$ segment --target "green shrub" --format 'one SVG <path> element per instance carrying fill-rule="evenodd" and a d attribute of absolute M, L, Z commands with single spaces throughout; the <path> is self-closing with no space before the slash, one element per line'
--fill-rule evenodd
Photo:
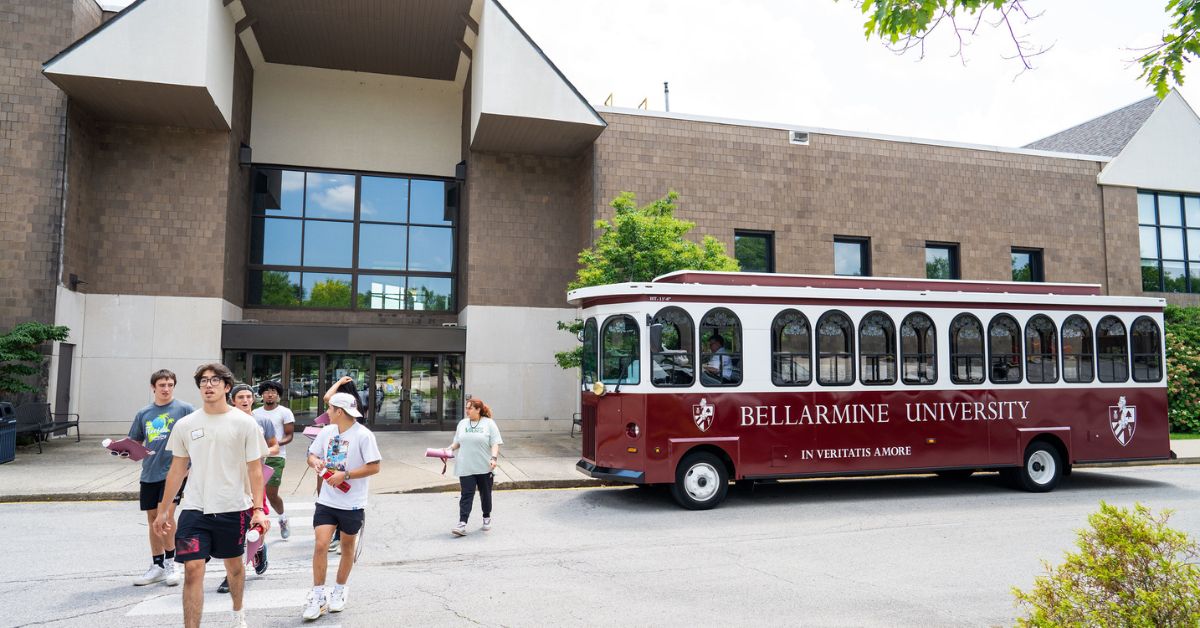
<path fill-rule="evenodd" d="M 1167 361 L 1169 418 L 1171 432 L 1200 433 L 1200 307 L 1183 307 L 1168 305 L 1164 314 Z"/>
<path fill-rule="evenodd" d="M 1029 615 L 1016 621 L 1019 626 L 1087 626 L 1108 627 L 1113 626 L 1164 627 L 1200 625 L 1200 568 L 1196 563 L 1200 550 L 1195 541 L 1182 532 L 1166 527 L 1171 511 L 1155 515 L 1145 506 L 1137 503 L 1132 511 L 1102 503 L 1100 511 L 1089 516 L 1090 528 L 1078 531 L 1077 553 L 1067 553 L 1063 564 L 1056 568 L 1045 562 L 1046 574 L 1037 578 L 1030 592 L 1013 589 L 1018 606 L 1028 609 Z"/>

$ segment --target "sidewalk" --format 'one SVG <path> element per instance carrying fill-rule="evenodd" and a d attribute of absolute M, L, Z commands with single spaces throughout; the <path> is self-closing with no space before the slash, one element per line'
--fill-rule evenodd
<path fill-rule="evenodd" d="M 80 444 L 67 437 L 44 444 L 44 453 L 39 455 L 35 446 L 18 448 L 15 462 L 0 465 L 0 503 L 20 501 L 81 501 L 136 500 L 138 496 L 140 464 L 109 455 L 99 444 L 100 438 L 84 439 Z M 513 433 L 506 436 L 497 470 L 497 489 L 552 488 L 603 485 L 599 481 L 583 476 L 574 467 L 580 456 L 581 438 L 561 433 Z M 424 457 L 425 449 L 447 446 L 452 438 L 451 432 L 380 432 L 376 434 L 383 459 L 382 472 L 371 479 L 372 494 L 395 493 L 457 491 L 458 485 L 451 468 L 441 476 L 441 461 Z M 288 464 L 284 473 L 281 495 L 286 499 L 311 497 L 315 486 L 314 472 L 306 469 L 304 462 L 308 439 L 298 434 L 288 448 Z M 1200 464 L 1200 440 L 1172 440 L 1171 448 L 1178 458 L 1169 463 Z M 1120 466 L 1139 463 L 1106 463 L 1080 466 Z"/>
<path fill-rule="evenodd" d="M 73 438 L 51 440 L 43 445 L 44 453 L 39 455 L 36 446 L 18 448 L 15 461 L 0 466 L 0 503 L 19 501 L 79 501 L 136 500 L 138 496 L 140 464 L 110 455 L 100 444 L 100 438 L 93 437 L 76 444 Z M 496 472 L 496 489 L 548 488 L 602 485 L 576 471 L 575 466 L 580 457 L 581 438 L 563 433 L 518 433 L 506 434 Z M 458 491 L 458 482 L 451 465 L 443 476 L 441 460 L 424 457 L 425 449 L 449 446 L 453 432 L 376 432 L 383 460 L 381 472 L 370 479 L 372 494 L 419 492 Z M 288 448 L 288 463 L 285 469 L 280 493 L 285 499 L 310 497 L 315 489 L 315 475 L 304 463 L 306 449 L 311 441 L 298 433 Z"/>

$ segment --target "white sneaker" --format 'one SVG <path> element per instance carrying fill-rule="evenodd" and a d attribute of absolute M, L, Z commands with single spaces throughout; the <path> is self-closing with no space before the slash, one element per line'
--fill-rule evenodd
<path fill-rule="evenodd" d="M 489 531 L 491 528 L 491 517 L 484 517 L 482 523 L 482 531 Z"/>
<path fill-rule="evenodd" d="M 176 586 L 180 584 L 182 576 L 182 570 L 180 565 L 175 563 L 173 559 L 169 559 L 164 564 L 165 577 L 163 582 L 168 586 Z"/>
<path fill-rule="evenodd" d="M 329 552 L 340 552 L 340 540 L 335 538 L 331 540 L 329 547 Z"/>
<path fill-rule="evenodd" d="M 461 537 L 467 534 L 466 526 L 466 522 L 459 522 L 451 531 L 452 535 Z"/>
<path fill-rule="evenodd" d="M 306 599 L 306 602 L 302 614 L 302 618 L 309 621 L 317 619 L 328 609 L 328 604 L 324 594 L 318 594 L 314 591 L 310 591 Z"/>
<path fill-rule="evenodd" d="M 234 620 L 231 624 L 232 628 L 248 628 L 245 619 L 245 610 L 239 611 L 234 611 Z"/>
<path fill-rule="evenodd" d="M 279 520 L 279 524 L 280 534 L 282 539 L 287 540 L 290 536 L 290 530 L 289 521 L 286 516 L 280 516 Z"/>
<path fill-rule="evenodd" d="M 165 580 L 166 573 L 164 568 L 153 563 L 144 575 L 134 580 L 134 586 L 144 586 Z"/>
<path fill-rule="evenodd" d="M 345 608 L 347 600 L 347 589 L 344 587 L 335 587 L 329 596 L 328 603 L 328 610 L 331 612 L 341 612 Z"/>

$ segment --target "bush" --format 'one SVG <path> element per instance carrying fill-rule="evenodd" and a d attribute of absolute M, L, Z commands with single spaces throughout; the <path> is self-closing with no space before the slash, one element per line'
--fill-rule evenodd
<path fill-rule="evenodd" d="M 1164 314 L 1168 381 L 1169 423 L 1171 432 L 1200 433 L 1200 307 L 1183 307 L 1168 305 Z"/>
<path fill-rule="evenodd" d="M 1163 627 L 1200 625 L 1200 568 L 1196 563 L 1200 547 L 1184 533 L 1167 527 L 1170 510 L 1156 516 L 1145 506 L 1137 503 L 1132 511 L 1102 503 L 1100 511 L 1089 516 L 1090 528 L 1078 531 L 1077 553 L 1067 553 L 1063 564 L 1056 568 L 1044 562 L 1046 574 L 1037 578 L 1030 592 L 1012 589 L 1018 605 L 1028 609 L 1029 616 L 1018 619 L 1018 626 L 1132 626 Z"/>

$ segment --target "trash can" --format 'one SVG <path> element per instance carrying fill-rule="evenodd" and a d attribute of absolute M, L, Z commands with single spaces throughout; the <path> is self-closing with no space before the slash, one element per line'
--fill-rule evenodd
<path fill-rule="evenodd" d="M 14 419 L 0 419 L 0 464 L 11 462 L 15 459 L 17 426 L 17 421 Z"/>

